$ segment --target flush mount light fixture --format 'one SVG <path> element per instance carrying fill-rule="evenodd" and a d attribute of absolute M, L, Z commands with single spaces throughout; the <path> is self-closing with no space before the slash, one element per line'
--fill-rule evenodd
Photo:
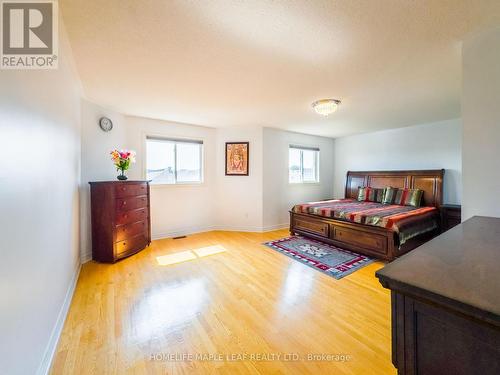
<path fill-rule="evenodd" d="M 316 101 L 312 103 L 312 106 L 316 113 L 321 114 L 319 115 L 327 116 L 333 113 L 337 110 L 338 105 L 342 102 L 341 101 L 336 99 L 322 99 Z"/>

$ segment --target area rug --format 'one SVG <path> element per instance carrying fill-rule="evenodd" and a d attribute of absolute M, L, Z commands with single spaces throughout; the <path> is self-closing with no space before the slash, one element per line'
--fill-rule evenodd
<path fill-rule="evenodd" d="M 311 267 L 335 278 L 340 279 L 373 262 L 374 260 L 365 256 L 327 244 L 300 236 L 293 236 L 280 239 L 263 244 Z"/>

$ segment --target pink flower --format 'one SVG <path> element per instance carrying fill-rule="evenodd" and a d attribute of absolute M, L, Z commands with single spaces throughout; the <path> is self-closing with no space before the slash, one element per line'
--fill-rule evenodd
<path fill-rule="evenodd" d="M 110 152 L 111 158 L 115 165 L 119 166 L 118 165 L 123 162 L 130 161 L 131 163 L 135 163 L 135 155 L 136 155 L 135 151 L 123 150 L 119 150 L 115 149 Z"/>

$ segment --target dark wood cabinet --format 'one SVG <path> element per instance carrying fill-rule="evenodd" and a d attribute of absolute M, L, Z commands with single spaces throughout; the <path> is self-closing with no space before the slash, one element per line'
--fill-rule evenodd
<path fill-rule="evenodd" d="M 465 375 L 500 375 L 500 218 L 473 217 L 381 269 L 376 274 L 383 286 L 391 290 L 392 312 L 392 360 L 400 375 L 440 375 L 444 374 Z"/>
<path fill-rule="evenodd" d="M 150 187 L 148 181 L 107 181 L 105 182 L 90 182 L 91 192 L 92 249 L 92 260 L 111 263 L 136 253 L 149 245 L 151 241 L 150 208 Z"/>
<path fill-rule="evenodd" d="M 440 206 L 441 220 L 441 225 L 442 233 L 461 223 L 461 206 L 459 205 L 446 204 Z"/>

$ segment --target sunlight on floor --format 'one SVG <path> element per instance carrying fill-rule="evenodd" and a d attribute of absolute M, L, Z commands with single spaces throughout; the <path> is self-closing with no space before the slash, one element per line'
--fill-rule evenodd
<path fill-rule="evenodd" d="M 157 261 L 160 266 L 164 266 L 171 265 L 193 260 L 204 257 L 221 253 L 228 251 L 221 245 L 215 245 L 213 246 L 209 246 L 197 249 L 184 251 L 175 253 L 156 257 Z"/>
<path fill-rule="evenodd" d="M 203 257 L 220 253 L 225 252 L 227 252 L 225 248 L 219 245 L 214 245 L 216 246 L 210 246 L 197 249 L 193 250 L 195 254 L 199 257 Z"/>
<path fill-rule="evenodd" d="M 197 258 L 195 254 L 193 252 L 189 251 L 182 251 L 184 252 L 180 252 L 156 257 L 158 264 L 163 266 L 180 263 L 187 261 L 193 260 Z"/>

